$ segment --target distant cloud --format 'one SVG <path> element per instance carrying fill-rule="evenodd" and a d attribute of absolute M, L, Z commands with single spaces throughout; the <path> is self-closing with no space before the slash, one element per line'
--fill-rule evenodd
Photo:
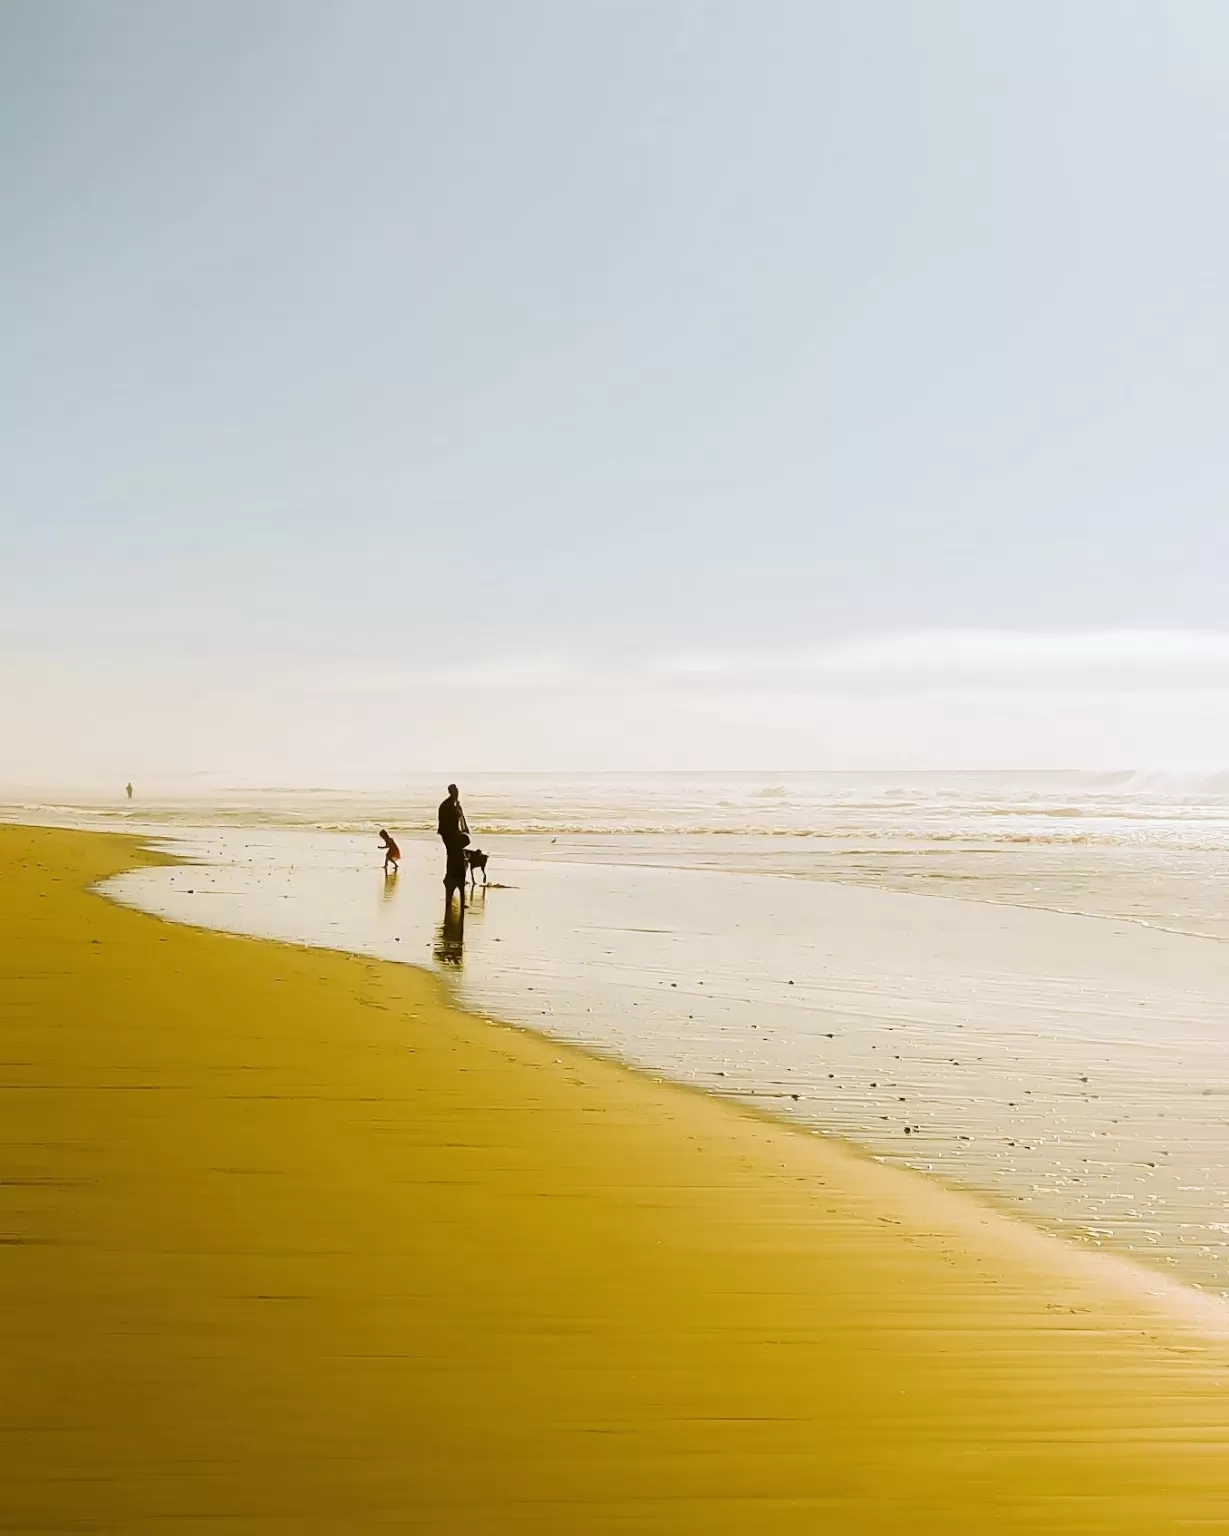
<path fill-rule="evenodd" d="M 300 663 L 295 669 L 302 678 L 311 677 L 317 687 L 330 693 L 358 695 L 393 695 L 419 691 L 485 689 L 518 691 L 568 686 L 588 679 L 593 668 L 581 659 L 549 655 L 531 654 L 473 658 L 463 662 L 432 665 L 424 661 L 413 661 L 398 665 L 356 665 L 345 667 L 327 666 L 314 674 Z"/>
<path fill-rule="evenodd" d="M 1047 633 L 957 630 L 871 636 L 790 653 L 604 658 L 530 652 L 442 661 L 425 656 L 333 662 L 250 657 L 242 668 L 162 659 L 120 666 L 104 657 L 37 664 L 0 656 L 0 690 L 8 733 L 0 783 L 31 786 L 71 782 L 122 785 L 130 777 L 190 780 L 203 773 L 247 783 L 355 784 L 391 771 L 803 768 L 1122 767 L 1224 766 L 1229 763 L 1229 632 L 1126 630 Z"/>
<path fill-rule="evenodd" d="M 662 675 L 708 681 L 752 682 L 769 679 L 815 680 L 846 684 L 861 681 L 989 682 L 1027 677 L 1052 683 L 1067 674 L 1126 677 L 1136 673 L 1152 684 L 1160 673 L 1193 674 L 1203 681 L 1213 672 L 1229 677 L 1229 631 L 1124 630 L 1055 632 L 961 629 L 880 635 L 842 642 L 815 650 L 783 655 L 691 655 L 665 659 L 653 669 Z"/>
<path fill-rule="evenodd" d="M 618 658 L 534 653 L 478 657 L 439 666 L 413 660 L 402 665 L 326 669 L 314 679 L 324 690 L 345 694 L 401 694 L 432 691 L 565 692 L 576 689 L 610 692 L 674 693 L 790 689 L 802 694 L 835 691 L 965 687 L 1049 689 L 1093 685 L 1122 689 L 1229 684 L 1229 632 L 1129 629 L 1059 632 L 955 629 L 873 635 L 787 653 L 696 652 L 647 658 Z"/>
<path fill-rule="evenodd" d="M 886 636 L 839 645 L 816 658 L 816 671 L 885 671 L 985 672 L 1003 669 L 1049 670 L 1166 665 L 1229 664 L 1229 632 L 1128 630 L 1082 632 L 1036 633 L 1022 631 L 958 630 Z"/>
<path fill-rule="evenodd" d="M 446 686 L 519 689 L 567 685 L 583 681 L 592 670 L 581 661 L 553 655 L 527 655 L 523 656 L 505 656 L 478 660 L 441 669 L 435 680 Z"/>

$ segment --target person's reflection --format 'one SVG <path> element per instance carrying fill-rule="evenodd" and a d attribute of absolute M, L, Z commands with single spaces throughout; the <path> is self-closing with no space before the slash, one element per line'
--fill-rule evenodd
<path fill-rule="evenodd" d="M 385 902 L 391 901 L 395 894 L 398 880 L 398 869 L 394 866 L 385 870 L 383 888 L 383 898 Z"/>
<path fill-rule="evenodd" d="M 434 956 L 437 963 L 459 968 L 463 962 L 464 931 L 466 910 L 463 902 L 454 902 L 450 891 L 446 896 L 443 920 L 437 929 Z"/>

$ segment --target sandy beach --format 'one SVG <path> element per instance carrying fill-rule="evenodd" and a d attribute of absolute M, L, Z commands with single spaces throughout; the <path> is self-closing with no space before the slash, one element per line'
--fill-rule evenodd
<path fill-rule="evenodd" d="M 800 1128 L 845 1139 L 873 1156 L 938 1177 L 1051 1232 L 1143 1262 L 1176 1280 L 1229 1299 L 1229 1154 L 1224 1105 L 1229 1089 L 1229 948 L 1215 937 L 1164 927 L 1164 908 L 1225 900 L 1183 853 L 1166 882 L 1154 878 L 1165 821 L 1147 822 L 1151 846 L 1069 846 L 1047 882 L 1023 879 L 1039 845 L 977 835 L 981 852 L 931 841 L 894 857 L 896 884 L 936 861 L 982 860 L 978 885 L 933 878 L 914 890 L 873 883 L 829 854 L 827 872 L 808 877 L 777 873 L 784 838 L 742 836 L 732 858 L 727 836 L 630 835 L 487 835 L 497 882 L 475 890 L 461 943 L 441 929 L 438 839 L 403 835 L 401 876 L 386 882 L 372 856 L 373 834 L 306 827 L 183 825 L 156 832 L 187 864 L 134 871 L 106 883 L 111 898 L 180 923 L 434 967 L 460 1005 L 693 1088 L 760 1107 Z M 1064 911 L 1045 904 L 1079 885 L 1091 911 Z M 1122 818 L 1110 834 L 1136 836 L 1140 822 Z M 1142 901 L 1156 921 L 1125 915 Z M 967 805 L 947 817 L 961 826 Z"/>
<path fill-rule="evenodd" d="M 156 857 L 120 835 L 0 827 L 0 1093 L 0 1527 L 7 1530 L 500 1531 L 1149 1532 L 1229 1528 L 1229 1332 L 1221 1305 L 1105 1255 L 1084 1253 L 927 1180 L 731 1105 L 454 1008 L 437 979 L 412 967 L 187 928 L 111 904 L 88 888 Z"/>

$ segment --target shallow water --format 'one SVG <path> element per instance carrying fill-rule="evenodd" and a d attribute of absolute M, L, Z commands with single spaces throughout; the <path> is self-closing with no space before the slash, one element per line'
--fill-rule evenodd
<path fill-rule="evenodd" d="M 462 1002 L 817 1129 L 984 1193 L 1041 1224 L 1147 1260 L 1195 1284 L 1229 1293 L 1229 946 L 1143 923 L 1137 910 L 1115 919 L 1052 910 L 1063 881 L 1086 896 L 1090 881 L 1057 857 L 1037 909 L 873 887 L 876 870 L 864 867 L 857 884 L 835 883 L 812 863 L 783 875 L 801 840 L 743 832 L 723 840 L 716 857 L 698 834 L 481 835 L 496 884 L 470 904 L 462 934 L 443 930 L 438 842 L 406 837 L 400 877 L 385 882 L 372 836 L 314 830 L 226 828 L 190 833 L 179 826 L 174 845 L 204 861 L 200 867 L 133 872 L 113 884 L 119 898 L 182 920 L 434 965 L 450 976 Z M 1127 909 L 1138 901 L 1111 864 L 1098 867 L 1103 892 Z M 1024 881 L 1006 848 L 998 851 L 1000 892 Z M 892 884 L 905 884 L 931 855 L 892 866 Z M 1129 866 L 1138 889 L 1149 890 L 1146 861 Z"/>
<path fill-rule="evenodd" d="M 514 840 L 526 851 L 543 837 L 556 858 L 772 873 L 1108 916 L 1229 940 L 1229 776 L 998 772 L 911 774 L 504 775 L 466 780 L 466 800 L 485 839 Z M 156 830 L 205 826 L 262 829 L 279 827 L 367 834 L 386 822 L 403 834 L 431 832 L 439 783 L 391 780 L 384 787 L 359 790 L 265 788 L 112 800 L 37 801 L 0 808 L 0 815 Z"/>

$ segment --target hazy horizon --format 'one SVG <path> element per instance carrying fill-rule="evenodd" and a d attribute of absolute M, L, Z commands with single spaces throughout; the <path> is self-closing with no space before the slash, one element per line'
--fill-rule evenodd
<path fill-rule="evenodd" d="M 32 788 L 212 774 L 233 782 L 328 783 L 423 771 L 1229 767 L 1229 459 L 1218 409 L 1229 385 L 1227 12 L 1217 5 L 1001 0 L 782 0 L 755 8 L 697 0 L 424 4 L 212 0 L 161 8 L 132 0 L 62 0 L 39 9 L 0 0 L 0 175 L 6 195 L 0 593 L 1 785 Z"/>

